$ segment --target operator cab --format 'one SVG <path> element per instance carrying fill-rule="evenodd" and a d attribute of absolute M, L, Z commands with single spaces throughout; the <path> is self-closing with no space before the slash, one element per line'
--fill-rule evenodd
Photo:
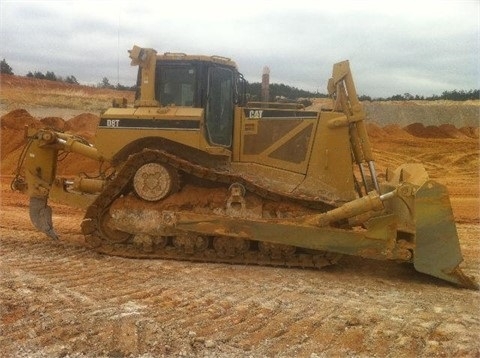
<path fill-rule="evenodd" d="M 245 91 L 246 87 L 243 75 L 239 73 L 234 62 L 223 57 L 189 56 L 182 54 L 173 54 L 167 53 L 157 57 L 155 72 L 155 99 L 162 106 L 169 106 L 203 108 L 205 115 L 206 138 L 210 144 L 228 148 L 232 147 L 234 111 L 234 105 L 245 105 Z"/>

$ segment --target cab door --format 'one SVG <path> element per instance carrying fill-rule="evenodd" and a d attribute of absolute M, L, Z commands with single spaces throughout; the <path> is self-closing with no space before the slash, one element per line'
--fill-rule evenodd
<path fill-rule="evenodd" d="M 230 69 L 216 66 L 209 68 L 208 75 L 208 86 L 206 110 L 206 126 L 207 138 L 210 144 L 230 148 L 232 145 L 234 107 L 233 98 L 233 71 Z"/>

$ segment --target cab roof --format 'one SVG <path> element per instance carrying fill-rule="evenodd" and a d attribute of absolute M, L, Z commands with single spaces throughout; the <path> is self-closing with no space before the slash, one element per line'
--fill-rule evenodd
<path fill-rule="evenodd" d="M 201 55 L 188 55 L 184 53 L 165 52 L 164 54 L 157 54 L 157 61 L 198 61 L 214 63 L 235 68 L 238 69 L 236 63 L 229 58 L 215 55 L 211 56 Z"/>

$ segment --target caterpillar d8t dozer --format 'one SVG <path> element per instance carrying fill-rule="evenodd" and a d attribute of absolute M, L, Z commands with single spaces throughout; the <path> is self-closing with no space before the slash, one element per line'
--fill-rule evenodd
<path fill-rule="evenodd" d="M 296 104 L 247 102 L 246 83 L 233 61 L 224 57 L 194 56 L 178 53 L 157 54 L 155 50 L 134 46 L 130 53 L 133 65 L 138 65 L 138 90 L 133 108 L 118 100 L 101 116 L 93 145 L 73 135 L 47 129 L 28 129 L 28 140 L 12 187 L 30 195 L 30 219 L 38 229 L 56 239 L 48 199 L 86 209 L 82 230 L 89 245 L 102 253 L 137 258 L 154 258 L 296 267 L 320 267 L 334 263 L 343 255 L 355 255 L 371 259 L 403 261 L 413 264 L 416 270 L 467 288 L 478 288 L 477 283 L 461 271 L 462 256 L 448 195 L 445 186 L 429 179 L 422 165 L 405 164 L 394 170 L 388 170 L 384 181 L 378 180 L 364 121 L 365 115 L 357 96 L 348 61 L 336 63 L 327 89 L 334 100 L 331 110 L 310 111 Z M 57 178 L 56 173 L 57 158 L 65 152 L 74 152 L 99 161 L 99 169 L 95 176 L 79 175 L 74 178 Z"/>

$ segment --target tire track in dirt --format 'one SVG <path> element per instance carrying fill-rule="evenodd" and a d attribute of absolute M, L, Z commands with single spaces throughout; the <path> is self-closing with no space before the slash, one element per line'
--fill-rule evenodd
<path fill-rule="evenodd" d="M 366 355 L 393 356 L 400 354 L 427 357 L 439 352 L 454 354 L 475 355 L 479 350 L 475 332 L 480 326 L 477 310 L 478 293 L 457 289 L 399 266 L 348 258 L 333 269 L 323 271 L 235 266 L 167 261 L 133 260 L 99 255 L 69 241 L 53 242 L 32 231 L 18 231 L 14 237 L 4 229 L 0 229 L 2 243 L 0 247 L 2 278 L 2 302 L 6 302 L 6 312 L 2 312 L 2 337 L 0 343 L 6 348 L 7 356 L 30 356 L 36 352 L 47 355 L 51 353 L 83 352 L 88 355 L 140 355 L 145 353 L 175 355 L 243 356 L 247 354 L 273 356 L 351 355 L 361 352 Z M 452 303 L 463 300 L 461 307 Z"/>

